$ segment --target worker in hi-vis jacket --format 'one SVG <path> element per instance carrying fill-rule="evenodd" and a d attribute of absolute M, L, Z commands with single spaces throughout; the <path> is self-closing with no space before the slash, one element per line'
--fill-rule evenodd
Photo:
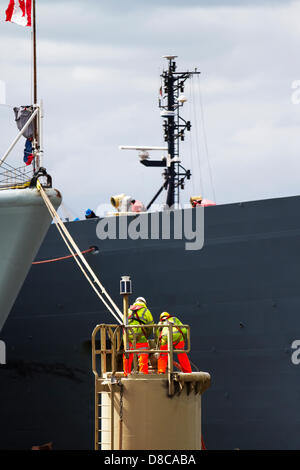
<path fill-rule="evenodd" d="M 168 325 L 174 325 L 172 329 L 173 348 L 178 349 L 184 349 L 185 340 L 187 335 L 187 330 L 182 325 L 181 321 L 176 317 L 171 315 L 167 312 L 163 312 L 160 316 L 160 320 L 159 325 L 163 325 L 157 330 L 157 336 L 159 347 L 161 351 L 168 349 L 168 332 L 169 330 Z M 186 353 L 177 353 L 180 365 L 183 372 L 188 373 L 192 372 L 190 362 Z M 158 374 L 164 374 L 166 371 L 168 359 L 168 354 L 161 352 L 158 359 Z"/>
<path fill-rule="evenodd" d="M 135 335 L 136 345 L 136 349 L 143 351 L 147 351 L 149 348 L 148 339 L 154 330 L 148 326 L 154 324 L 152 315 L 146 304 L 146 300 L 142 297 L 138 297 L 132 306 L 130 306 L 128 313 L 128 325 L 139 325 L 139 328 L 128 329 L 128 337 L 130 349 L 133 349 L 133 341 Z M 139 371 L 144 374 L 148 374 L 148 353 L 142 352 L 138 353 Z M 124 375 L 127 376 L 131 371 L 133 357 L 133 353 L 129 353 L 129 357 L 127 358 L 123 356 Z"/>

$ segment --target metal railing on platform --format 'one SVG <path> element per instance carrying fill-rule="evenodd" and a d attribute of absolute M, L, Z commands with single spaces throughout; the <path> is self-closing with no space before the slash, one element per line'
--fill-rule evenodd
<path fill-rule="evenodd" d="M 134 332 L 135 329 L 141 329 L 141 325 L 132 325 L 100 324 L 95 327 L 92 334 L 92 364 L 93 372 L 96 378 L 103 377 L 103 374 L 109 372 L 114 376 L 117 371 L 117 359 L 118 355 L 129 354 L 134 354 L 133 367 L 133 372 L 137 372 L 137 354 L 141 353 L 141 349 L 136 348 L 136 335 Z M 155 338 L 157 333 L 163 328 L 168 328 L 167 339 L 168 349 L 164 349 L 163 353 L 168 355 L 168 374 L 170 379 L 174 371 L 173 354 L 174 356 L 173 333 L 176 325 L 170 324 L 166 325 L 156 324 L 150 325 L 143 325 L 143 329 L 151 329 Z M 186 339 L 187 347 L 183 349 L 176 349 L 175 353 L 187 353 L 191 351 L 190 330 L 190 325 L 180 325 L 180 329 L 185 329 L 187 333 Z M 156 348 L 150 348 L 144 351 L 148 354 L 162 353 L 158 343 Z M 128 344 L 128 330 L 133 337 L 131 349 Z M 100 350 L 96 348 L 97 334 L 99 335 Z M 101 357 L 101 366 L 97 368 L 97 356 Z M 111 364 L 110 370 L 108 370 L 107 356 L 111 356 L 110 364 Z M 107 348 L 107 340 L 111 346 Z"/>

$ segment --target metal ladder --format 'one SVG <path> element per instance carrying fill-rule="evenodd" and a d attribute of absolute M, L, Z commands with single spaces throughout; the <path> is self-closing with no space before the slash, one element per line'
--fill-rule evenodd
<path fill-rule="evenodd" d="M 114 396 L 115 392 L 112 386 L 111 391 L 103 388 L 109 386 L 101 386 L 102 390 L 97 390 L 95 395 L 96 405 L 95 407 L 96 411 L 95 422 L 96 420 L 95 435 L 95 450 L 102 450 L 102 445 L 109 446 L 109 450 L 114 450 Z M 104 392 L 110 397 L 110 403 L 104 404 L 102 402 Z M 110 407 L 110 416 L 103 416 L 103 407 Z M 103 421 L 105 420 L 111 423 L 110 430 L 107 429 L 103 429 Z M 103 433 L 105 433 L 105 437 L 110 432 L 110 440 L 103 441 Z M 99 427 L 101 422 L 101 428 Z M 99 439 L 101 434 L 101 440 Z"/>

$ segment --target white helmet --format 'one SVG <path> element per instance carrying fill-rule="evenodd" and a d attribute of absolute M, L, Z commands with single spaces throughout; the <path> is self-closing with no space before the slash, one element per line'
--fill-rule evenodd
<path fill-rule="evenodd" d="M 135 303 L 137 302 L 141 302 L 145 304 L 146 304 L 146 300 L 142 297 L 138 297 L 135 301 Z"/>

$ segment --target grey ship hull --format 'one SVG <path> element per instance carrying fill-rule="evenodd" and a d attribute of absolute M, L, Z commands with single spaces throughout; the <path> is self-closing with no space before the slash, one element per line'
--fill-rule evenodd
<path fill-rule="evenodd" d="M 30 268 L 45 235 L 50 225 L 52 219 L 37 189 L 33 188 L 25 188 L 21 189 L 1 189 L 0 194 L 0 258 L 1 262 L 0 273 L 0 332 L 8 316 Z M 47 193 L 56 207 L 60 204 L 61 198 L 60 194 L 55 189 L 46 189 Z"/>
<path fill-rule="evenodd" d="M 97 240 L 95 219 L 67 224 L 82 250 L 96 244 L 100 253 L 86 255 L 114 298 L 118 298 L 119 277 L 123 274 L 131 274 L 135 293 L 146 298 L 155 317 L 163 310 L 174 312 L 192 326 L 192 361 L 212 375 L 212 386 L 204 396 L 203 436 L 208 449 L 295 449 L 300 447 L 300 414 L 298 410 L 300 391 L 300 367 L 291 362 L 291 343 L 300 337 L 300 219 L 297 215 L 300 208 L 300 197 L 287 198 L 212 207 L 205 209 L 205 247 L 199 251 L 185 251 L 181 241 Z M 55 449 L 93 449 L 93 376 L 91 370 L 90 335 L 95 324 L 111 320 L 71 259 L 32 267 L 1 335 L 7 346 L 7 364 L 0 367 L 0 396 L 1 448 L 29 448 L 34 444 L 53 441 Z M 36 259 L 47 259 L 65 255 L 66 249 L 52 225 Z"/>

